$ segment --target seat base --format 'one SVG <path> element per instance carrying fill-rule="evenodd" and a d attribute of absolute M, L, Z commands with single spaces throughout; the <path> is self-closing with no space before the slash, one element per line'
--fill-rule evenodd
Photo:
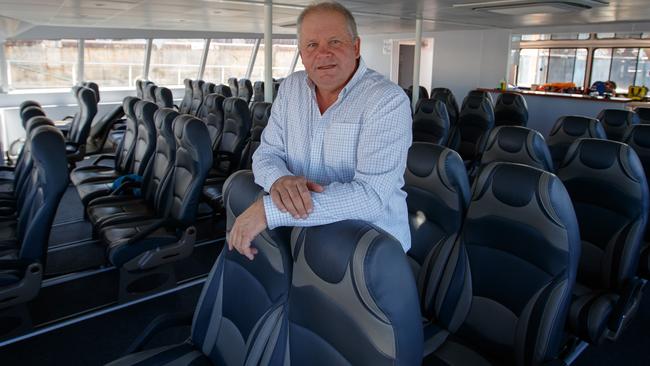
<path fill-rule="evenodd" d="M 129 366 L 136 365 L 140 366 L 169 365 L 183 365 L 206 366 L 212 366 L 212 362 L 205 355 L 188 343 L 182 343 L 182 344 L 167 346 L 131 354 L 105 365 L 108 366 Z"/>

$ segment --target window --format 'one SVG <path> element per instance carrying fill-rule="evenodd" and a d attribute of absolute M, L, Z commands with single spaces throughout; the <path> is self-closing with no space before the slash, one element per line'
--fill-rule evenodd
<path fill-rule="evenodd" d="M 642 48 L 639 52 L 638 62 L 636 70 L 635 81 L 635 85 L 641 85 L 650 86 L 650 49 Z"/>
<path fill-rule="evenodd" d="M 121 87 L 133 87 L 135 84 L 135 80 L 143 78 L 143 67 L 146 45 L 146 40 L 142 39 L 116 40 L 86 40 L 84 43 L 84 76 L 85 80 L 94 81 L 102 88 Z"/>
<path fill-rule="evenodd" d="M 252 52 L 256 39 L 212 39 L 211 41 L 205 69 L 203 79 L 218 84 L 227 84 L 227 80 L 231 77 L 242 78 L 245 76 Z"/>
<path fill-rule="evenodd" d="M 159 85 L 168 86 L 183 86 L 183 80 L 187 78 L 194 79 L 197 77 L 203 52 L 205 45 L 205 40 L 201 39 L 155 39 L 152 43 L 151 62 L 149 75 L 149 79 Z"/>
<path fill-rule="evenodd" d="M 299 71 L 304 70 L 304 66 L 302 62 L 301 56 L 298 56 L 298 58 L 294 71 Z"/>
<path fill-rule="evenodd" d="M 604 81 L 611 80 L 617 84 L 616 93 L 626 93 L 630 85 L 642 85 L 649 79 L 647 75 L 647 56 L 645 50 L 637 48 L 599 48 L 594 51 L 594 59 L 592 69 L 591 84 L 597 81 Z"/>
<path fill-rule="evenodd" d="M 526 34 L 521 36 L 521 41 L 536 41 L 549 40 L 551 35 L 547 34 Z"/>
<path fill-rule="evenodd" d="M 69 88 L 77 82 L 76 77 L 78 49 L 78 40 L 36 40 L 34 41 L 6 41 L 4 46 L 7 65 L 7 81 L 9 89 L 32 89 L 55 88 Z"/>
<path fill-rule="evenodd" d="M 587 55 L 587 50 L 583 48 L 570 48 L 562 49 L 559 48 L 555 49 L 521 49 L 519 53 L 518 72 L 516 85 L 529 87 L 533 84 L 538 84 L 562 82 L 572 82 L 579 86 L 583 85 L 585 74 Z"/>
<path fill-rule="evenodd" d="M 521 49 L 520 51 L 518 69 L 517 85 L 522 86 L 529 87 L 534 84 L 542 84 L 546 78 L 546 73 L 548 58 L 548 49 Z"/>
<path fill-rule="evenodd" d="M 596 33 L 596 38 L 599 39 L 639 39 L 643 38 L 644 33 Z"/>
<path fill-rule="evenodd" d="M 296 40 L 273 40 L 272 53 L 273 60 L 272 77 L 276 79 L 286 77 L 289 71 L 297 46 Z M 265 66 L 264 53 L 265 46 L 262 42 L 260 46 L 251 75 L 251 80 L 255 81 L 260 80 L 264 80 L 264 64 Z"/>

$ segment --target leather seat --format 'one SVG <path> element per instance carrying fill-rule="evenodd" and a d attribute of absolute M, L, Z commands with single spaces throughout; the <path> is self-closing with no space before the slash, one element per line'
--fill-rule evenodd
<path fill-rule="evenodd" d="M 648 188 L 642 165 L 636 153 L 628 145 L 613 141 L 594 139 L 580 139 L 572 144 L 557 174 L 570 194 L 579 224 L 582 247 L 578 277 L 578 284 L 574 293 L 575 299 L 571 308 L 570 329 L 584 340 L 598 344 L 605 336 L 615 339 L 623 324 L 623 317 L 630 318 L 638 304 L 638 280 L 636 276 L 640 250 L 648 215 Z"/>
<path fill-rule="evenodd" d="M 430 99 L 438 100 L 443 102 L 445 104 L 447 112 L 449 116 L 450 126 L 450 132 L 454 129 L 457 123 L 459 114 L 459 108 L 456 100 L 453 94 L 450 89 L 444 88 L 432 88 Z"/>
<path fill-rule="evenodd" d="M 650 108 L 648 107 L 636 107 L 634 110 L 638 116 L 639 118 L 639 122 L 643 124 L 650 124 Z"/>
<path fill-rule="evenodd" d="M 196 116 L 203 102 L 203 88 L 204 80 L 192 80 L 192 100 L 190 108 L 188 113 L 193 116 Z"/>
<path fill-rule="evenodd" d="M 470 198 L 470 188 L 466 170 L 462 160 L 458 154 L 450 149 L 429 143 L 416 142 L 409 148 L 407 164 L 404 177 L 405 181 L 404 190 L 407 194 L 407 203 L 411 236 L 411 247 L 407 254 L 417 282 L 418 294 L 423 295 L 427 284 L 431 258 L 438 247 L 448 240 L 453 240 L 458 236 L 466 213 Z"/>
<path fill-rule="evenodd" d="M 485 98 L 489 100 L 493 107 L 495 105 L 493 97 L 491 93 L 487 91 L 479 90 L 471 90 L 467 95 L 465 99 L 467 99 L 467 97 L 480 98 Z"/>
<path fill-rule="evenodd" d="M 222 250 L 205 283 L 192 319 L 185 317 L 192 325 L 190 339 L 181 344 L 142 351 L 139 347 L 135 347 L 137 352 L 113 362 L 108 366 L 177 364 L 182 365 L 275 365 L 284 364 L 287 345 L 286 308 L 291 278 L 291 255 L 289 251 L 289 236 L 286 228 L 263 232 L 253 240 L 253 246 L 259 250 L 253 262 L 235 251 Z M 261 193 L 261 188 L 253 184 L 252 172 L 241 172 L 232 176 L 226 186 L 226 200 L 229 213 L 227 223 L 229 229 L 235 220 Z"/>
<path fill-rule="evenodd" d="M 622 141 L 627 130 L 630 126 L 639 124 L 640 120 L 638 115 L 632 111 L 617 109 L 603 109 L 597 117 L 603 126 L 609 140 Z"/>
<path fill-rule="evenodd" d="M 91 126 L 87 143 L 87 154 L 95 154 L 101 152 L 104 147 L 109 136 L 112 130 L 117 129 L 122 123 L 124 115 L 124 111 L 122 103 L 113 107 L 94 123 Z"/>
<path fill-rule="evenodd" d="M 253 92 L 254 90 L 253 97 L 253 102 L 264 102 L 264 82 L 262 81 L 255 81 L 253 85 Z"/>
<path fill-rule="evenodd" d="M 170 89 L 163 87 L 157 87 L 155 91 L 155 101 L 157 105 L 161 108 L 173 108 L 174 106 L 173 99 L 173 95 Z"/>
<path fill-rule="evenodd" d="M 220 94 L 221 95 L 225 98 L 231 97 L 234 95 L 233 94 L 229 86 L 221 84 L 215 86 L 214 93 Z"/>
<path fill-rule="evenodd" d="M 42 108 L 38 106 L 28 106 L 26 107 L 21 109 L 20 115 L 23 128 L 25 128 L 27 124 L 27 121 L 33 117 L 40 116 L 46 116 L 46 115 Z"/>
<path fill-rule="evenodd" d="M 250 103 L 253 96 L 253 87 L 251 81 L 247 79 L 239 79 L 238 84 L 238 92 L 237 96 L 243 99 L 247 104 Z"/>
<path fill-rule="evenodd" d="M 145 86 L 144 87 L 143 100 L 154 103 L 156 103 L 156 91 L 158 87 L 153 83 L 151 83 Z"/>
<path fill-rule="evenodd" d="M 578 227 L 570 199 L 560 180 L 550 173 L 524 165 L 508 163 L 494 163 L 484 169 L 477 180 L 460 238 L 443 243 L 433 259 L 429 285 L 425 293 L 425 315 L 431 322 L 425 326 L 425 365 L 540 365 L 557 359 L 564 336 L 564 328 L 574 286 L 580 250 Z"/>
<path fill-rule="evenodd" d="M 76 94 L 80 111 L 74 117 L 70 125 L 69 132 L 67 133 L 66 150 L 69 162 L 73 164 L 77 161 L 83 160 L 86 148 L 86 141 L 88 137 L 93 119 L 97 113 L 97 100 L 96 94 L 92 89 L 84 87 L 79 87 Z"/>
<path fill-rule="evenodd" d="M 214 83 L 210 82 L 204 82 L 202 89 L 202 93 L 204 98 L 204 100 L 206 96 L 215 92 L 216 85 Z"/>
<path fill-rule="evenodd" d="M 246 102 L 240 98 L 231 97 L 227 98 L 223 101 L 224 117 L 223 129 L 216 150 L 213 150 L 214 156 L 213 162 L 214 166 L 210 173 L 210 177 L 226 177 L 237 168 L 241 158 L 242 150 L 251 130 L 251 115 Z"/>
<path fill-rule="evenodd" d="M 547 141 L 555 169 L 557 170 L 562 162 L 570 145 L 576 140 L 580 138 L 592 138 L 607 139 L 606 135 L 602 125 L 597 119 L 581 116 L 563 116 L 558 119 L 549 134 Z"/>
<path fill-rule="evenodd" d="M 4 165 L 0 166 L 0 192 L 12 192 L 17 173 L 17 167 L 21 165 L 25 143 L 21 149 L 16 159 L 14 166 Z M 26 131 L 26 138 L 22 141 L 26 141 L 29 135 L 27 126 L 30 125 L 29 121 L 33 118 L 41 119 L 41 118 L 45 117 L 45 112 L 40 107 L 33 105 L 27 106 L 21 109 L 21 118 L 23 127 Z"/>
<path fill-rule="evenodd" d="M 135 112 L 137 120 L 137 132 L 131 160 L 131 164 L 127 174 L 133 174 L 140 177 L 143 176 L 152 155 L 155 150 L 156 130 L 153 116 L 158 107 L 156 104 L 146 101 L 138 101 L 135 107 Z M 86 206 L 89 202 L 95 198 L 109 194 L 113 190 L 113 181 L 123 175 L 121 171 L 114 170 L 112 177 L 107 170 L 102 175 L 102 179 L 94 178 L 83 182 L 75 186 L 83 204 Z"/>
<path fill-rule="evenodd" d="M 429 98 L 429 94 L 426 88 L 425 87 L 420 85 L 419 88 L 419 96 L 418 101 L 419 101 L 423 99 L 427 99 Z M 413 86 L 414 85 L 412 85 L 408 87 L 408 93 L 406 93 L 412 97 L 413 87 Z"/>
<path fill-rule="evenodd" d="M 170 174 L 174 165 L 176 150 L 176 145 L 172 127 L 173 120 L 180 114 L 171 109 L 165 108 L 156 110 L 154 118 L 157 134 L 154 154 L 144 174 L 141 186 L 141 197 L 133 195 L 113 195 L 96 198 L 89 203 L 86 212 L 89 219 L 94 226 L 96 231 L 103 226 L 112 225 L 122 222 L 147 219 L 155 217 L 156 212 L 163 212 L 166 208 L 161 206 L 165 195 L 169 193 L 168 189 Z"/>
<path fill-rule="evenodd" d="M 504 125 L 521 126 L 526 127 L 528 120 L 528 109 L 526 101 L 523 95 L 515 93 L 501 93 L 497 98 L 494 109 L 495 113 L 495 125 L 500 126 Z"/>
<path fill-rule="evenodd" d="M 42 125 L 34 129 L 29 142 L 33 165 L 29 174 L 28 191 L 25 195 L 29 197 L 20 208 L 16 230 L 17 247 L 10 249 L 0 250 L 0 309 L 29 301 L 38 294 L 46 262 L 47 247 L 49 242 L 49 235 L 57 208 L 68 184 L 67 177 L 67 163 L 64 139 L 60 131 L 49 121 L 48 125 Z"/>
<path fill-rule="evenodd" d="M 291 249 L 293 260 L 292 286 L 289 294 L 288 329 L 290 363 L 296 365 L 420 365 L 422 357 L 422 343 L 423 339 L 417 292 L 412 273 L 402 248 L 398 241 L 381 230 L 367 223 L 359 221 L 343 221 L 332 224 L 305 228 L 295 228 L 292 234 Z"/>
<path fill-rule="evenodd" d="M 412 130 L 414 142 L 428 142 L 436 144 L 443 144 L 447 141 L 450 127 L 449 117 L 444 103 L 440 101 L 432 99 L 421 99 L 418 103 L 413 118 Z"/>
<path fill-rule="evenodd" d="M 184 95 L 179 107 L 179 113 L 184 114 L 189 114 L 191 108 L 193 97 L 193 89 L 192 80 L 186 78 L 184 81 L 185 90 L 184 91 Z"/>
<path fill-rule="evenodd" d="M 166 263 L 182 259 L 190 255 L 192 247 L 183 247 L 187 235 L 195 235 L 195 230 L 190 227 L 195 221 L 200 193 L 209 169 L 212 164 L 212 154 L 206 126 L 202 121 L 189 115 L 179 115 L 173 122 L 176 150 L 175 160 L 169 183 L 169 192 L 161 195 L 163 211 L 156 212 L 156 218 L 150 220 L 131 222 L 103 227 L 99 233 L 101 240 L 106 244 L 109 262 L 118 267 L 123 267 L 128 271 L 136 271 L 151 268 Z M 165 251 L 171 249 L 171 253 Z"/>
<path fill-rule="evenodd" d="M 239 85 L 237 78 L 233 77 L 230 77 L 227 82 L 232 94 L 232 96 L 238 96 L 239 94 Z"/>
<path fill-rule="evenodd" d="M 452 133 L 449 147 L 457 151 L 466 163 L 467 165 L 471 165 L 479 159 L 485 148 L 487 138 L 494 125 L 494 111 L 490 100 L 482 94 L 474 94 L 470 93 L 465 99 L 460 112 L 457 126 Z"/>
<path fill-rule="evenodd" d="M 486 148 L 481 158 L 479 170 L 494 162 L 505 162 L 518 163 L 530 166 L 550 172 L 554 171 L 553 163 L 551 157 L 550 152 L 542 135 L 536 131 L 525 127 L 515 126 L 501 126 L 496 128 L 490 133 Z"/>
<path fill-rule="evenodd" d="M 19 106 L 19 113 L 23 114 L 22 113 L 26 108 L 31 107 L 37 107 L 42 108 L 42 106 L 39 102 L 32 100 L 24 100 Z"/>
<path fill-rule="evenodd" d="M 106 154 L 98 156 L 90 165 L 75 168 L 70 175 L 71 182 L 75 185 L 96 180 L 102 180 L 111 179 L 116 176 L 127 174 L 132 163 L 133 153 L 137 137 L 137 119 L 135 111 L 135 106 L 141 100 L 133 97 L 126 97 L 123 101 L 122 106 L 126 117 L 125 124 L 125 133 L 115 154 Z M 107 161 L 113 161 L 113 166 L 109 166 Z M 103 161 L 104 165 L 100 165 Z"/>

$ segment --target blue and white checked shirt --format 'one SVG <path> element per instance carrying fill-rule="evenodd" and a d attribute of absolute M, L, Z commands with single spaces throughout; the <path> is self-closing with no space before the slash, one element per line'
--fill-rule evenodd
<path fill-rule="evenodd" d="M 253 156 L 253 170 L 256 182 L 268 192 L 275 181 L 285 175 L 303 176 L 323 186 L 325 192 L 319 193 L 312 192 L 313 212 L 305 219 L 297 219 L 279 210 L 268 195 L 264 197 L 264 207 L 269 228 L 284 226 L 315 226 L 348 219 L 363 220 L 376 225 L 396 237 L 406 252 L 410 247 L 410 234 L 403 175 L 405 170 L 408 149 L 412 141 L 411 126 L 412 122 L 409 101 L 402 89 L 375 71 L 370 69 L 360 59 L 357 71 L 340 93 L 336 102 L 321 115 L 317 103 L 314 86 L 304 71 L 295 72 L 284 80 L 274 103 L 268 124 L 261 137 L 261 144 Z"/>

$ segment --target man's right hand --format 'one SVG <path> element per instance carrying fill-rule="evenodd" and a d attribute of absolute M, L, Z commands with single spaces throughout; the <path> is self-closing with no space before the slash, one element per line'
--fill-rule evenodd
<path fill-rule="evenodd" d="M 292 176 L 284 176 L 277 179 L 273 184 L 269 192 L 273 202 L 282 212 L 288 212 L 296 219 L 300 218 L 305 219 L 313 209 L 313 205 L 310 192 L 323 192 L 324 188 L 320 185 L 314 182 L 308 180 L 304 177 Z"/>

